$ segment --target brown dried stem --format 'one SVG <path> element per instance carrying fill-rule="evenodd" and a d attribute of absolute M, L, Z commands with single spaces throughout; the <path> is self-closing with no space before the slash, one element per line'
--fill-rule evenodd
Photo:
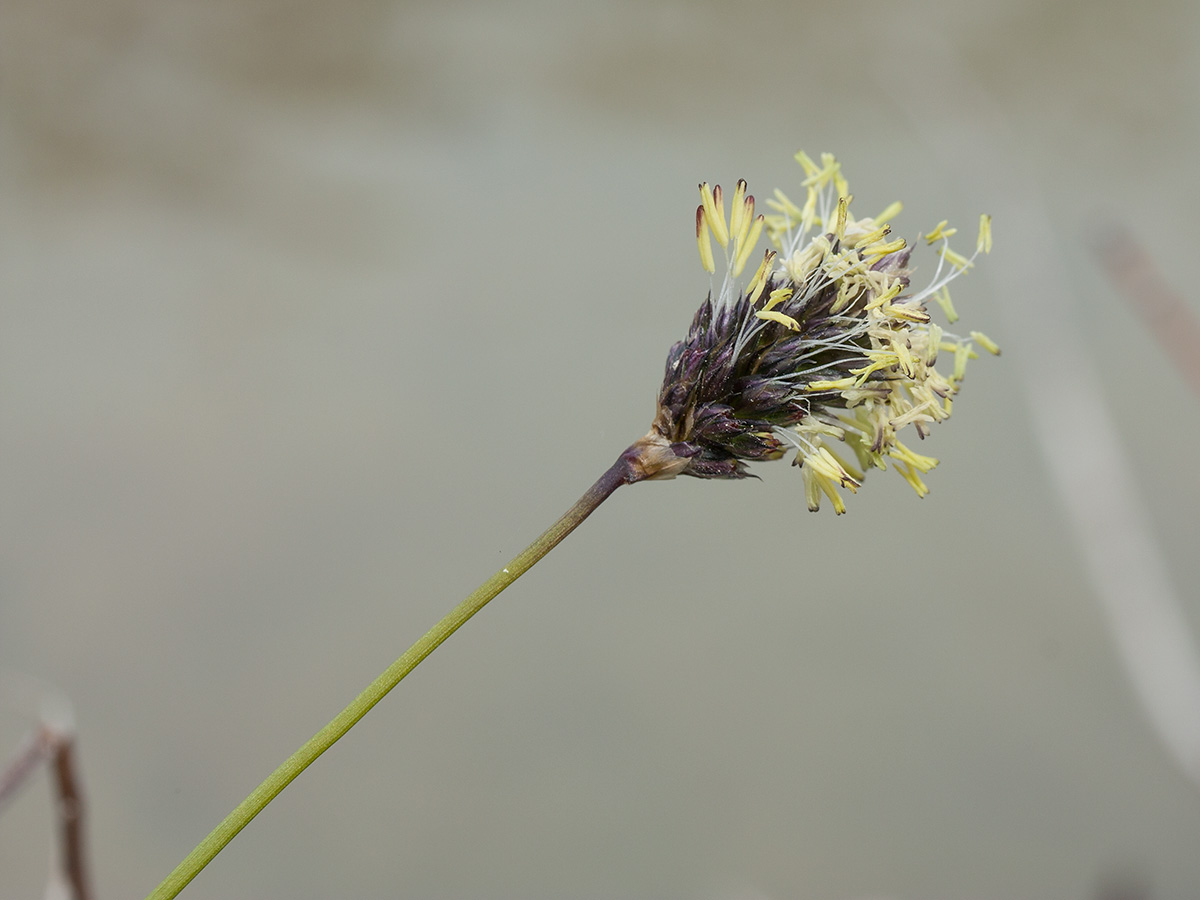
<path fill-rule="evenodd" d="M 86 862 L 86 834 L 84 828 L 84 800 L 75 764 L 74 739 L 72 735 L 44 724 L 30 735 L 0 775 L 0 807 L 13 798 L 18 790 L 27 782 L 42 761 L 48 759 L 51 782 L 55 793 L 61 873 L 76 900 L 94 900 Z"/>
<path fill-rule="evenodd" d="M 93 900 L 94 896 L 88 876 L 86 860 L 86 837 L 84 829 L 84 802 L 80 782 L 75 765 L 75 743 L 72 735 L 53 735 L 51 769 L 57 794 L 57 806 L 60 844 L 62 855 L 61 862 L 63 873 L 77 900 Z"/>
<path fill-rule="evenodd" d="M 1132 305 L 1136 307 L 1140 318 L 1194 391 L 1200 396 L 1200 320 L 1178 292 L 1168 283 L 1148 251 L 1130 233 L 1119 231 L 1098 243 L 1097 257 Z"/>

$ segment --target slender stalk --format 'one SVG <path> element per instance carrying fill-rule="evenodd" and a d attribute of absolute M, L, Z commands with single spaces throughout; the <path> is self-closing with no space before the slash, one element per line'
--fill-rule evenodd
<path fill-rule="evenodd" d="M 295 778 L 345 734 L 407 675 L 455 631 L 557 545 L 621 485 L 633 483 L 649 476 L 639 442 L 628 449 L 567 512 L 530 545 L 447 614 L 362 692 L 357 698 L 273 772 L 212 831 L 193 850 L 149 896 L 146 900 L 167 900 L 176 896 L 224 847 Z"/>

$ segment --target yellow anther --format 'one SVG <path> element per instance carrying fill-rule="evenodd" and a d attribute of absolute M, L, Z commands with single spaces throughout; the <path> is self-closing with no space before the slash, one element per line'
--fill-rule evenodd
<path fill-rule="evenodd" d="M 704 206 L 702 205 L 697 208 L 696 217 L 696 233 L 699 252 L 703 268 L 710 274 L 715 273 L 715 263 L 711 244 L 710 231 Z"/>
<path fill-rule="evenodd" d="M 856 379 L 849 377 L 845 377 L 837 380 L 816 381 L 810 382 L 805 386 L 805 390 L 814 391 L 839 390 L 851 389 L 855 386 Z"/>
<path fill-rule="evenodd" d="M 946 246 L 941 249 L 941 254 L 943 258 L 957 269 L 963 271 L 973 266 L 972 261 Z"/>
<path fill-rule="evenodd" d="M 768 250 L 764 254 L 764 259 L 750 282 L 747 289 L 749 291 L 748 300 L 751 307 L 755 304 L 761 295 L 769 279 L 771 265 L 776 255 L 776 251 Z"/>
<path fill-rule="evenodd" d="M 903 478 L 912 486 L 918 497 L 922 498 L 930 493 L 928 488 L 913 468 L 905 464 L 900 464 L 896 468 Z"/>
<path fill-rule="evenodd" d="M 839 284 L 837 296 L 830 307 L 830 312 L 834 314 L 841 313 L 851 302 L 861 296 L 863 288 L 858 281 L 851 279 L 844 279 Z"/>
<path fill-rule="evenodd" d="M 813 416 L 808 415 L 793 427 L 796 432 L 802 434 L 820 434 L 832 436 L 839 440 L 844 440 L 846 431 L 842 428 L 823 421 Z"/>
<path fill-rule="evenodd" d="M 849 370 L 854 374 L 859 375 L 855 386 L 860 386 L 865 383 L 868 377 L 875 372 L 887 369 L 897 365 L 898 361 L 895 353 L 886 354 L 890 359 L 877 359 L 865 367 Z M 873 353 L 868 356 L 875 358 L 877 354 Z"/>
<path fill-rule="evenodd" d="M 747 236 L 755 219 L 755 199 L 753 195 L 748 195 L 742 202 L 743 215 L 738 229 L 735 236 L 739 246 L 747 240 Z"/>
<path fill-rule="evenodd" d="M 898 279 L 893 282 L 889 288 L 881 293 L 876 294 L 866 306 L 866 310 L 876 309 L 888 303 L 899 295 L 903 288 L 903 283 Z"/>
<path fill-rule="evenodd" d="M 929 314 L 918 307 L 892 303 L 882 309 L 883 314 L 890 318 L 924 324 L 931 322 Z"/>
<path fill-rule="evenodd" d="M 811 467 L 803 465 L 804 459 L 798 454 L 794 463 L 801 466 L 801 471 L 804 487 L 807 507 L 809 511 L 815 512 L 819 510 L 821 492 L 817 480 L 812 471 Z"/>
<path fill-rule="evenodd" d="M 882 224 L 888 222 L 896 216 L 902 211 L 904 205 L 899 201 L 895 201 L 887 207 L 878 215 L 874 217 L 876 222 Z"/>
<path fill-rule="evenodd" d="M 893 241 L 885 243 L 877 243 L 872 246 L 866 247 L 860 251 L 867 259 L 881 258 L 905 248 L 906 242 L 903 238 L 899 238 Z"/>
<path fill-rule="evenodd" d="M 856 239 L 853 243 L 854 249 L 863 248 L 880 241 L 890 232 L 890 226 L 886 225 L 882 225 L 873 230 Z M 861 223 L 869 220 L 859 220 Z"/>
<path fill-rule="evenodd" d="M 838 455 L 828 448 L 822 447 L 829 455 L 852 480 L 851 484 L 844 485 L 854 493 L 858 492 L 856 487 L 860 486 L 864 476 L 862 472 L 852 465 L 847 463 Z"/>
<path fill-rule="evenodd" d="M 764 225 L 764 217 L 760 214 L 754 221 L 741 244 L 740 250 L 734 262 L 733 273 L 735 277 L 741 274 L 750 255 L 756 246 L 761 235 Z"/>
<path fill-rule="evenodd" d="M 762 220 L 752 242 L 748 237 L 754 223 L 755 198 L 751 195 L 746 197 L 739 205 L 735 201 L 734 210 L 741 210 L 741 215 L 736 228 L 731 224 L 731 232 L 734 236 L 735 248 L 735 262 L 741 262 L 736 267 L 735 275 L 739 274 L 755 245 L 761 232 L 765 219 L 760 216 Z"/>
<path fill-rule="evenodd" d="M 796 161 L 801 165 L 805 172 L 806 177 L 811 177 L 820 171 L 819 167 L 811 159 L 803 150 L 798 150 L 795 156 Z"/>
<path fill-rule="evenodd" d="M 730 234 L 736 237 L 741 229 L 741 224 L 745 211 L 743 206 L 743 202 L 747 186 L 745 179 L 739 179 L 737 183 L 731 205 L 730 226 Z"/>
<path fill-rule="evenodd" d="M 833 230 L 838 240 L 844 236 L 847 220 L 849 203 L 851 202 L 853 196 L 845 195 L 839 196 L 837 209 L 835 226 Z"/>
<path fill-rule="evenodd" d="M 952 324 L 958 320 L 958 316 L 951 300 L 950 293 L 947 286 L 943 286 L 940 290 L 936 291 L 933 295 L 934 299 L 938 303 L 947 319 L 948 323 Z"/>
<path fill-rule="evenodd" d="M 908 347 L 901 337 L 896 337 L 892 341 L 900 370 L 907 377 L 912 378 L 915 373 L 915 364 L 911 353 Z"/>
<path fill-rule="evenodd" d="M 942 220 L 932 231 L 924 235 L 924 238 L 930 245 L 939 240 L 948 238 L 958 232 L 957 229 L 948 227 L 948 220 Z"/>
<path fill-rule="evenodd" d="M 770 310 L 791 297 L 794 289 L 790 288 L 780 288 L 771 292 L 767 302 L 764 306 L 764 310 Z"/>
<path fill-rule="evenodd" d="M 976 331 L 970 331 L 970 337 L 991 354 L 998 356 L 1002 353 L 999 346 L 982 332 Z"/>
<path fill-rule="evenodd" d="M 860 485 L 845 469 L 837 458 L 825 447 L 821 446 L 818 450 L 818 454 L 830 473 L 830 478 L 836 481 L 841 486 L 855 493 Z"/>
<path fill-rule="evenodd" d="M 986 254 L 990 253 L 992 246 L 991 221 L 991 216 L 987 214 L 981 214 L 980 219 L 979 234 L 977 240 L 977 252 L 983 251 Z"/>
<path fill-rule="evenodd" d="M 721 201 L 721 190 L 719 185 L 711 189 L 706 181 L 699 186 L 703 206 L 709 226 L 715 239 L 723 247 L 728 246 L 729 234 Z"/>
<path fill-rule="evenodd" d="M 848 183 L 841 171 L 840 164 L 838 164 L 833 176 L 835 189 L 840 196 L 849 196 Z"/>
<path fill-rule="evenodd" d="M 941 338 L 944 330 L 936 323 L 930 323 L 928 331 L 928 344 L 925 355 L 925 361 L 927 365 L 932 366 L 936 361 L 941 342 Z"/>
<path fill-rule="evenodd" d="M 968 346 L 964 344 L 957 344 L 954 349 L 955 356 L 952 379 L 956 382 L 961 381 L 965 375 L 965 370 L 967 361 L 970 357 L 970 350 Z"/>
<path fill-rule="evenodd" d="M 929 399 L 890 419 L 889 424 L 895 429 L 900 429 L 907 425 L 920 420 L 931 421 L 935 418 L 931 411 L 935 404 L 935 400 Z"/>
<path fill-rule="evenodd" d="M 939 461 L 935 458 L 915 453 L 901 442 L 895 440 L 893 449 L 889 451 L 889 456 L 900 460 L 922 472 L 927 473 L 937 466 Z"/>
<path fill-rule="evenodd" d="M 795 319 L 791 317 L 773 310 L 765 310 L 755 311 L 755 316 L 760 319 L 772 321 L 785 326 L 790 330 L 796 332 L 800 331 L 800 325 Z"/>

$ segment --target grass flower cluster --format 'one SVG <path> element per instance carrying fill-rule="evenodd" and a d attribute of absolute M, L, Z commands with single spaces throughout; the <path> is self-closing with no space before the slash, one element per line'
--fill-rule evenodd
<path fill-rule="evenodd" d="M 655 422 L 641 444 L 654 462 L 647 477 L 742 478 L 748 461 L 780 458 L 791 451 L 803 477 L 807 506 L 816 511 L 824 495 L 839 515 L 846 510 L 839 488 L 856 492 L 867 469 L 893 466 L 921 497 L 929 491 L 921 477 L 938 462 L 914 451 L 898 437 L 907 428 L 923 439 L 932 424 L 948 419 L 969 358 L 976 357 L 976 345 L 997 354 L 998 347 L 978 331 L 959 337 L 933 322 L 926 308 L 929 299 L 941 306 L 950 325 L 956 320 L 948 286 L 991 246 L 990 219 L 982 215 L 974 253 L 969 259 L 949 248 L 955 230 L 943 222 L 923 237 L 939 252 L 936 270 L 924 289 L 911 290 L 910 244 L 892 236 L 889 221 L 901 211 L 897 202 L 875 217 L 854 218 L 848 186 L 836 158 L 826 153 L 818 164 L 801 151 L 796 157 L 804 170 L 805 201 L 799 207 L 780 190 L 766 203 L 773 213 L 755 216 L 755 200 L 739 180 L 727 216 L 720 186 L 700 185 L 701 202 L 696 212 L 696 234 L 702 266 L 711 274 L 718 272 L 713 244 L 724 254 L 724 275 L 696 314 L 687 337 L 670 349 Z M 738 284 L 764 229 L 773 244 L 743 287 Z M 952 357 L 948 374 L 936 368 L 941 353 Z"/>

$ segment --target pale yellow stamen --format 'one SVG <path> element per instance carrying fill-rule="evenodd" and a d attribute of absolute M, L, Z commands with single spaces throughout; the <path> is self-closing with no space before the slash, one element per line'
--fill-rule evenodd
<path fill-rule="evenodd" d="M 999 346 L 982 332 L 975 331 L 971 331 L 969 336 L 990 353 L 997 356 L 1001 355 L 1001 350 Z"/>
<path fill-rule="evenodd" d="M 941 341 L 943 330 L 937 323 L 930 323 L 927 338 L 928 344 L 924 358 L 927 365 L 932 366 L 936 361 Z"/>
<path fill-rule="evenodd" d="M 848 207 L 853 197 L 844 195 L 839 197 L 836 214 L 835 226 L 833 230 L 838 240 L 841 240 L 844 235 L 847 223 Z"/>
<path fill-rule="evenodd" d="M 800 325 L 795 319 L 791 317 L 773 310 L 764 309 L 755 312 L 755 316 L 760 319 L 773 321 L 783 325 L 792 331 L 796 332 L 800 331 Z"/>
<path fill-rule="evenodd" d="M 931 321 L 930 316 L 920 308 L 909 306 L 902 304 L 890 303 L 882 308 L 883 314 L 889 318 L 902 320 L 925 324 Z"/>
<path fill-rule="evenodd" d="M 715 264 L 711 242 L 711 234 L 704 206 L 702 205 L 697 208 L 696 219 L 696 232 L 698 248 L 703 268 L 710 274 L 715 273 Z"/>
<path fill-rule="evenodd" d="M 941 254 L 943 258 L 957 269 L 963 271 L 973 266 L 972 261 L 946 246 L 941 249 Z"/>
<path fill-rule="evenodd" d="M 764 310 L 771 310 L 776 306 L 790 298 L 793 294 L 793 288 L 780 288 L 771 292 L 767 302 L 764 306 Z"/>
<path fill-rule="evenodd" d="M 965 375 L 966 364 L 971 355 L 970 348 L 963 344 L 959 344 L 954 347 L 955 356 L 952 379 L 956 382 L 960 382 Z"/>
<path fill-rule="evenodd" d="M 876 243 L 882 240 L 891 230 L 889 225 L 881 225 L 860 237 L 858 237 L 852 242 L 852 246 L 857 249 L 863 248 L 868 245 Z M 855 224 L 860 225 L 872 222 L 869 218 L 868 219 L 860 220 Z"/>
<path fill-rule="evenodd" d="M 886 243 L 878 243 L 872 246 L 866 247 L 861 251 L 866 258 L 871 259 L 884 257 L 905 248 L 906 242 L 902 237 L 893 241 Z"/>
<path fill-rule="evenodd" d="M 741 247 L 734 264 L 733 273 L 736 278 L 744 268 L 760 237 L 764 226 L 764 217 L 760 214 L 753 222 L 743 240 L 740 239 Z M 753 198 L 749 198 L 749 206 L 753 209 Z"/>
<path fill-rule="evenodd" d="M 903 283 L 896 279 L 892 283 L 887 289 L 873 297 L 866 307 L 869 310 L 876 309 L 888 303 L 899 295 L 903 288 Z"/>
<path fill-rule="evenodd" d="M 958 232 L 956 228 L 948 228 L 948 220 L 942 220 L 932 231 L 924 235 L 924 239 L 930 244 L 943 239 L 948 238 Z"/>
<path fill-rule="evenodd" d="M 734 236 L 735 248 L 735 258 L 740 259 L 747 257 L 757 242 L 757 234 L 753 240 L 748 242 L 748 237 L 754 220 L 755 198 L 751 195 L 744 198 L 742 202 L 734 205 L 734 209 L 740 209 L 741 213 L 736 228 L 731 226 L 731 232 Z M 761 225 L 758 233 L 761 234 Z"/>
<path fill-rule="evenodd" d="M 977 240 L 977 252 L 981 251 L 989 255 L 992 247 L 991 220 L 991 216 L 987 214 L 982 214 L 980 218 L 979 234 Z"/>
<path fill-rule="evenodd" d="M 771 265 L 776 255 L 775 251 L 769 250 L 764 253 L 764 258 L 758 269 L 748 285 L 748 299 L 751 306 L 755 304 L 761 295 L 769 279 Z"/>
<path fill-rule="evenodd" d="M 721 201 L 721 190 L 719 185 L 711 189 L 706 181 L 699 186 L 703 206 L 709 226 L 715 239 L 723 247 L 727 247 L 729 240 L 729 234 Z"/>
<path fill-rule="evenodd" d="M 903 208 L 901 201 L 896 201 L 891 204 L 882 212 L 874 217 L 876 222 L 882 224 L 888 222 L 899 214 Z"/>
<path fill-rule="evenodd" d="M 743 205 L 747 184 L 744 179 L 739 179 L 737 183 L 731 205 L 730 224 L 730 233 L 736 237 L 741 230 L 742 220 L 745 214 L 745 210 Z"/>
<path fill-rule="evenodd" d="M 806 175 L 806 179 L 816 175 L 821 170 L 803 150 L 798 150 L 794 157 L 804 170 Z"/>
<path fill-rule="evenodd" d="M 845 377 L 837 380 L 813 381 L 808 383 L 805 387 L 806 390 L 812 391 L 843 390 L 853 388 L 857 379 L 849 377 Z"/>
<path fill-rule="evenodd" d="M 938 303 L 947 319 L 948 323 L 953 324 L 958 320 L 958 316 L 952 302 L 948 286 L 943 286 L 940 290 L 936 291 L 933 295 L 934 300 Z"/>
<path fill-rule="evenodd" d="M 916 472 L 912 467 L 904 464 L 900 464 L 895 468 L 908 483 L 909 483 L 920 498 L 927 496 L 929 492 L 928 488 Z"/>

